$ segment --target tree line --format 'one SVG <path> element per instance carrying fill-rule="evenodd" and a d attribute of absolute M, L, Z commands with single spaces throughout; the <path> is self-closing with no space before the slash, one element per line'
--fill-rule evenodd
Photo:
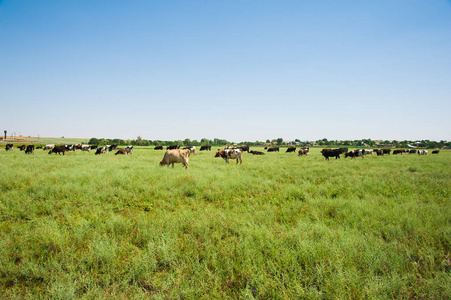
<path fill-rule="evenodd" d="M 147 146 L 161 146 L 178 145 L 182 146 L 221 145 L 230 145 L 235 144 L 253 146 L 276 145 L 280 146 L 284 145 L 291 146 L 344 146 L 367 147 L 386 147 L 407 148 L 411 146 L 422 148 L 451 148 L 451 142 L 442 140 L 438 141 L 425 140 L 417 141 L 405 140 L 401 141 L 393 140 L 377 141 L 369 139 L 353 140 L 328 140 L 326 138 L 314 141 L 301 141 L 300 139 L 296 139 L 293 141 L 285 141 L 281 138 L 273 139 L 268 139 L 265 141 L 247 141 L 236 143 L 222 139 L 217 138 L 211 139 L 204 138 L 199 141 L 187 138 L 183 140 L 166 141 L 160 140 L 148 140 L 139 136 L 135 139 L 129 139 L 125 140 L 121 139 L 91 138 L 88 143 L 91 145 L 124 145 Z"/>

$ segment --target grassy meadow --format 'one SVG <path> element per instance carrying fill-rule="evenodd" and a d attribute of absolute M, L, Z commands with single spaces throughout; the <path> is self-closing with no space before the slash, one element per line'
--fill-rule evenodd
<path fill-rule="evenodd" d="M 78 151 L 59 156 L 37 149 L 35 155 L 27 155 L 15 148 L 13 152 L 0 150 L 0 298 L 11 299 L 329 299 L 450 299 L 451 292 L 451 151 L 442 150 L 439 155 L 420 156 L 412 154 L 346 159 L 326 161 L 320 154 L 320 149 L 311 149 L 309 157 L 284 152 L 255 156 L 245 152 L 242 165 L 226 164 L 222 158 L 214 158 L 215 151 L 191 154 L 188 171 L 177 163 L 174 169 L 158 165 L 165 151 L 156 151 L 151 147 L 138 147 L 130 156 L 100 155 Z M 264 150 L 251 146 L 251 150 Z"/>

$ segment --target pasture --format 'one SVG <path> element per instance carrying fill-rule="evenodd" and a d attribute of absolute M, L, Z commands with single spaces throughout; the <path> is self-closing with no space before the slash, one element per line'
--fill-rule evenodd
<path fill-rule="evenodd" d="M 0 297 L 11 299 L 112 299 L 378 299 L 406 298 L 451 299 L 451 151 L 442 150 L 439 155 L 420 156 L 412 154 L 367 157 L 326 161 L 320 154 L 320 149 L 311 148 L 309 156 L 298 157 L 295 153 L 270 153 L 260 156 L 243 153 L 243 165 L 227 164 L 212 151 L 190 156 L 188 171 L 177 163 L 174 169 L 158 166 L 165 151 L 156 151 L 149 147 L 137 147 L 131 156 L 101 155 L 79 151 L 58 155 L 47 155 L 48 151 L 36 150 L 34 155 L 26 155 L 17 149 L 11 152 L 0 150 Z M 251 150 L 265 151 L 252 146 Z"/>

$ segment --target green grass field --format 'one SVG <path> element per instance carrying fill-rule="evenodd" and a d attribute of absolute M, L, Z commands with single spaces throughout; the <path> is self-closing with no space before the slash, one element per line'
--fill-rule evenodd
<path fill-rule="evenodd" d="M 307 158 L 284 152 L 255 156 L 245 153 L 242 165 L 227 164 L 220 158 L 214 158 L 214 150 L 190 156 L 188 171 L 177 163 L 174 169 L 158 166 L 165 152 L 140 147 L 130 156 L 98 155 L 79 151 L 60 156 L 37 150 L 35 155 L 26 155 L 15 148 L 13 152 L 0 151 L 0 298 L 15 299 L 313 299 L 451 299 L 451 151 L 442 150 L 439 155 L 368 156 L 364 158 L 325 161 L 318 149 L 313 149 Z"/>

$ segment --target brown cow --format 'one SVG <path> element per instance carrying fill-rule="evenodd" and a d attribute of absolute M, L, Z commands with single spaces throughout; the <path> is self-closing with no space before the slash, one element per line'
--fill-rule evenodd
<path fill-rule="evenodd" d="M 164 155 L 163 159 L 160 163 L 160 166 L 168 165 L 172 164 L 172 168 L 174 168 L 174 163 L 182 163 L 185 168 L 188 169 L 188 163 L 190 154 L 189 150 L 172 149 L 174 150 L 167 150 L 165 154 Z"/>
<path fill-rule="evenodd" d="M 122 154 L 123 155 L 127 155 L 128 154 L 127 150 L 123 149 L 118 149 L 118 150 L 115 154 L 115 155 Z"/>
<path fill-rule="evenodd" d="M 50 150 L 48 154 L 57 153 L 59 156 L 62 152 L 63 154 L 64 155 L 65 155 L 66 149 L 66 147 L 64 146 L 55 146 L 54 148 Z"/>

